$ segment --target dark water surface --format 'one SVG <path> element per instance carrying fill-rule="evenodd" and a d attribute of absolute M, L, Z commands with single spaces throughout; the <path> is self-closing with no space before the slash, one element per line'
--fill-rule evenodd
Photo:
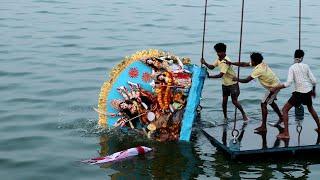
<path fill-rule="evenodd" d="M 180 56 L 188 56 L 197 64 L 200 57 L 203 5 L 203 1 L 181 0 L 173 1 L 165 0 L 148 1 L 94 0 L 90 1 L 64 0 L 2 0 L 0 7 L 0 93 L 1 97 L 0 112 L 0 179 L 100 179 L 123 178 L 186 179 L 190 178 L 201 179 L 251 179 L 260 178 L 265 179 L 302 178 L 318 179 L 320 172 L 320 161 L 286 159 L 280 162 L 267 161 L 263 162 L 241 163 L 229 161 L 209 143 L 197 127 L 190 143 L 160 143 L 120 136 L 111 132 L 102 131 L 96 128 L 97 114 L 92 111 L 92 106 L 96 106 L 100 88 L 111 68 L 125 56 L 142 49 L 155 48 L 173 52 Z M 248 59 L 250 51 L 262 51 L 267 61 L 283 82 L 286 78 L 287 69 L 292 62 L 292 54 L 298 43 L 297 2 L 288 0 L 272 0 L 268 1 L 257 0 L 246 2 L 243 50 L 243 59 Z M 214 58 L 212 47 L 214 43 L 221 41 L 227 43 L 229 56 L 236 61 L 239 41 L 240 0 L 217 0 L 209 1 L 206 45 L 205 56 L 208 61 Z M 306 0 L 303 4 L 302 46 L 306 53 L 305 61 L 310 64 L 315 76 L 320 79 L 319 49 L 320 45 L 320 16 L 319 12 L 320 1 Z M 217 80 L 207 80 L 203 94 L 201 121 L 208 125 L 222 122 L 221 101 L 221 82 Z M 111 165 L 93 166 L 78 163 L 83 159 L 111 153 L 136 145 L 143 145 L 154 147 L 156 151 L 145 156 L 137 157 Z M 249 84 L 241 85 L 242 93 L 240 97 L 241 102 L 252 119 L 251 123 L 258 123 L 260 118 L 260 99 L 265 92 L 257 81 Z M 285 89 L 279 95 L 279 106 L 283 105 L 289 97 L 291 89 Z M 315 109 L 320 112 L 319 99 L 314 100 Z M 269 121 L 275 121 L 276 115 L 270 110 Z M 242 76 L 248 75 L 252 69 L 242 69 Z M 230 103 L 228 116 L 232 117 L 233 107 Z M 312 120 L 307 112 L 305 120 Z M 290 122 L 294 123 L 292 115 Z M 311 128 L 303 131 L 313 131 Z"/>

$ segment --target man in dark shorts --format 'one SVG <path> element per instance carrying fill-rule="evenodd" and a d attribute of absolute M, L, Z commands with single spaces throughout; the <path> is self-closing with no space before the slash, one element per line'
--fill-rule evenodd
<path fill-rule="evenodd" d="M 220 74 L 214 75 L 208 75 L 209 78 L 222 78 L 222 86 L 223 100 L 222 105 L 224 116 L 225 119 L 229 119 L 227 117 L 227 105 L 228 97 L 231 96 L 232 102 L 240 111 L 242 113 L 243 119 L 243 120 L 247 122 L 248 118 L 241 105 L 238 100 L 239 94 L 240 96 L 239 84 L 231 79 L 236 75 L 231 65 L 229 65 L 225 62 L 230 61 L 230 59 L 226 54 L 226 45 L 223 43 L 219 43 L 214 46 L 214 48 L 218 57 L 214 62 L 213 64 L 209 64 L 203 59 L 201 59 L 201 63 L 208 67 L 209 69 L 213 69 L 218 66 L 220 70 Z"/>
<path fill-rule="evenodd" d="M 266 92 L 261 101 L 261 108 L 262 122 L 260 126 L 253 130 L 257 133 L 262 133 L 267 131 L 267 125 L 266 127 L 268 113 L 268 109 L 267 108 L 269 104 L 277 114 L 279 117 L 279 121 L 282 121 L 282 115 L 278 106 L 276 102 L 275 101 L 277 98 L 278 91 L 271 92 L 271 89 L 278 86 L 280 84 L 280 80 L 277 76 L 272 70 L 265 62 L 263 57 L 261 53 L 253 52 L 255 53 L 251 53 L 250 57 L 251 61 L 249 62 L 226 62 L 229 64 L 242 67 L 250 67 L 250 66 L 254 67 L 252 72 L 250 76 L 247 76 L 247 78 L 241 79 L 235 77 L 232 79 L 241 83 L 248 83 L 254 79 L 258 79 L 260 83 L 266 90 Z"/>
<path fill-rule="evenodd" d="M 288 77 L 286 82 L 272 89 L 273 93 L 274 92 L 280 89 L 288 87 L 294 82 L 295 86 L 294 92 L 288 101 L 284 106 L 282 110 L 283 113 L 284 131 L 277 136 L 277 138 L 282 139 L 290 139 L 288 127 L 288 113 L 291 108 L 295 106 L 299 106 L 302 104 L 307 106 L 308 110 L 311 114 L 317 125 L 316 131 L 320 133 L 320 127 L 319 118 L 316 112 L 313 107 L 312 102 L 312 97 L 316 96 L 315 90 L 316 84 L 316 80 L 308 65 L 303 63 L 302 62 L 304 55 L 304 51 L 299 49 L 295 51 L 294 58 L 294 64 L 289 68 Z"/>

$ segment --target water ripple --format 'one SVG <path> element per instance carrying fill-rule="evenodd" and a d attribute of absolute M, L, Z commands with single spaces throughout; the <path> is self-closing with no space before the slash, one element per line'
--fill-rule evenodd
<path fill-rule="evenodd" d="M 68 4 L 68 2 L 64 1 L 49 0 L 33 0 L 33 2 L 42 3 L 57 4 Z"/>
<path fill-rule="evenodd" d="M 76 35 L 63 35 L 61 36 L 57 36 L 54 38 L 61 39 L 66 39 L 71 40 L 76 39 L 80 39 L 84 38 L 84 37 Z"/>
<path fill-rule="evenodd" d="M 30 136 L 28 137 L 19 137 L 7 139 L 3 139 L 1 143 L 2 144 L 6 146 L 0 146 L 0 151 L 8 151 L 21 149 L 26 150 L 35 150 L 41 147 L 37 146 L 34 145 L 41 144 L 42 147 L 50 142 L 49 138 L 48 138 L 41 136 Z"/>
<path fill-rule="evenodd" d="M 188 44 L 195 44 L 199 42 L 176 42 L 172 43 L 166 42 L 168 43 L 152 43 L 148 45 L 153 46 L 157 46 L 164 47 L 173 46 L 177 47 L 178 46 L 184 46 Z"/>
<path fill-rule="evenodd" d="M 1 76 L 4 77 L 2 76 L 7 77 L 18 77 L 31 75 L 34 73 L 30 72 L 13 72 L 1 71 L 0 69 L 0 78 Z"/>
<path fill-rule="evenodd" d="M 269 40 L 263 41 L 263 43 L 281 43 L 288 42 L 288 40 L 284 39 L 273 39 Z"/>
<path fill-rule="evenodd" d="M 77 44 L 64 44 L 60 46 L 65 47 L 71 47 L 77 48 L 81 47 Z"/>
<path fill-rule="evenodd" d="M 94 47 L 90 48 L 87 49 L 91 50 L 103 50 L 101 51 L 111 50 L 115 48 L 116 47 Z"/>
<path fill-rule="evenodd" d="M 95 72 L 104 71 L 107 69 L 104 67 L 91 67 L 93 68 L 78 69 L 63 71 L 66 73 L 76 73 L 91 72 Z"/>
<path fill-rule="evenodd" d="M 48 103 L 53 100 L 45 99 L 29 98 L 11 98 L 11 99 L 4 102 L 9 103 L 17 103 L 21 102 L 26 103 L 38 104 L 38 103 L 42 104 L 44 103 Z"/>
<path fill-rule="evenodd" d="M 43 90 L 38 92 L 39 95 L 50 96 L 48 97 L 55 96 L 59 96 L 68 94 L 81 91 L 85 91 L 84 92 L 89 90 L 96 89 L 96 87 L 93 87 L 87 86 L 85 87 L 74 87 L 66 89 L 55 89 Z"/>

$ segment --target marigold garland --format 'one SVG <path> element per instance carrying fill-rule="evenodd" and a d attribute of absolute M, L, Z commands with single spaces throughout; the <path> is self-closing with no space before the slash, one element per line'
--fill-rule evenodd
<path fill-rule="evenodd" d="M 169 109 L 169 107 L 171 99 L 171 86 L 173 85 L 172 82 L 173 84 L 173 79 L 171 73 L 167 72 L 163 73 L 167 76 L 165 77 L 168 77 L 168 81 L 166 85 L 164 97 L 163 103 L 164 101 L 164 109 L 167 109 L 165 110 Z"/>
<path fill-rule="evenodd" d="M 164 72 L 165 77 L 167 77 L 167 79 L 166 84 L 163 84 L 159 86 L 155 89 L 155 93 L 157 96 L 157 100 L 159 105 L 161 109 L 165 110 L 169 109 L 169 107 L 171 100 L 172 97 L 171 92 L 171 88 L 173 84 L 173 78 L 171 73 L 169 72 Z"/>

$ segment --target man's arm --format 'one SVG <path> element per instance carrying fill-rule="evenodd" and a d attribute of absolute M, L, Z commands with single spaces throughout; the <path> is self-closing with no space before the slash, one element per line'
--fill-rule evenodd
<path fill-rule="evenodd" d="M 233 65 L 243 67 L 247 67 L 251 66 L 251 64 L 247 62 L 235 62 L 227 61 L 226 59 L 226 64 L 231 65 Z"/>
<path fill-rule="evenodd" d="M 216 67 L 214 65 L 208 64 L 202 57 L 201 62 L 201 63 L 205 65 L 206 67 L 210 69 L 214 69 Z"/>
<path fill-rule="evenodd" d="M 290 67 L 289 69 L 287 79 L 287 81 L 285 83 L 277 85 L 277 86 L 270 89 L 271 92 L 274 92 L 281 89 L 289 87 L 292 83 L 294 79 L 293 72 L 293 71 Z"/>
<path fill-rule="evenodd" d="M 280 84 L 278 85 L 277 86 L 270 89 L 271 92 L 276 92 L 276 91 L 287 87 L 283 84 Z"/>
<path fill-rule="evenodd" d="M 222 76 L 226 73 L 220 72 L 220 74 L 214 75 L 208 75 L 208 78 L 219 78 L 224 77 Z"/>
<path fill-rule="evenodd" d="M 314 84 L 311 94 L 311 96 L 315 98 L 316 96 L 316 86 Z"/>
<path fill-rule="evenodd" d="M 289 68 L 287 79 L 287 80 L 284 84 L 283 82 L 283 86 L 278 86 L 282 88 L 280 89 L 284 88 L 287 88 L 288 87 L 293 83 L 294 79 L 293 72 L 292 68 Z"/>
<path fill-rule="evenodd" d="M 313 88 L 311 94 L 312 97 L 316 97 L 316 82 L 317 84 L 316 79 L 311 70 L 309 66 L 307 67 L 308 69 L 308 75 L 310 79 L 313 86 Z"/>
<path fill-rule="evenodd" d="M 250 76 L 248 76 L 248 77 L 244 79 L 239 79 L 241 78 L 234 77 L 233 80 L 241 83 L 247 83 L 253 80 L 254 78 Z"/>
<path fill-rule="evenodd" d="M 308 75 L 310 79 L 313 86 L 315 86 L 317 82 L 316 83 L 316 79 L 311 70 L 309 66 L 308 67 Z"/>
<path fill-rule="evenodd" d="M 224 63 L 222 63 L 221 66 L 220 73 L 216 75 L 210 76 L 209 74 L 208 77 L 211 78 L 220 78 L 224 76 L 224 74 L 226 74 L 230 66 Z"/>
<path fill-rule="evenodd" d="M 243 67 L 247 67 L 251 66 L 251 64 L 247 62 L 231 62 L 232 65 Z"/>

